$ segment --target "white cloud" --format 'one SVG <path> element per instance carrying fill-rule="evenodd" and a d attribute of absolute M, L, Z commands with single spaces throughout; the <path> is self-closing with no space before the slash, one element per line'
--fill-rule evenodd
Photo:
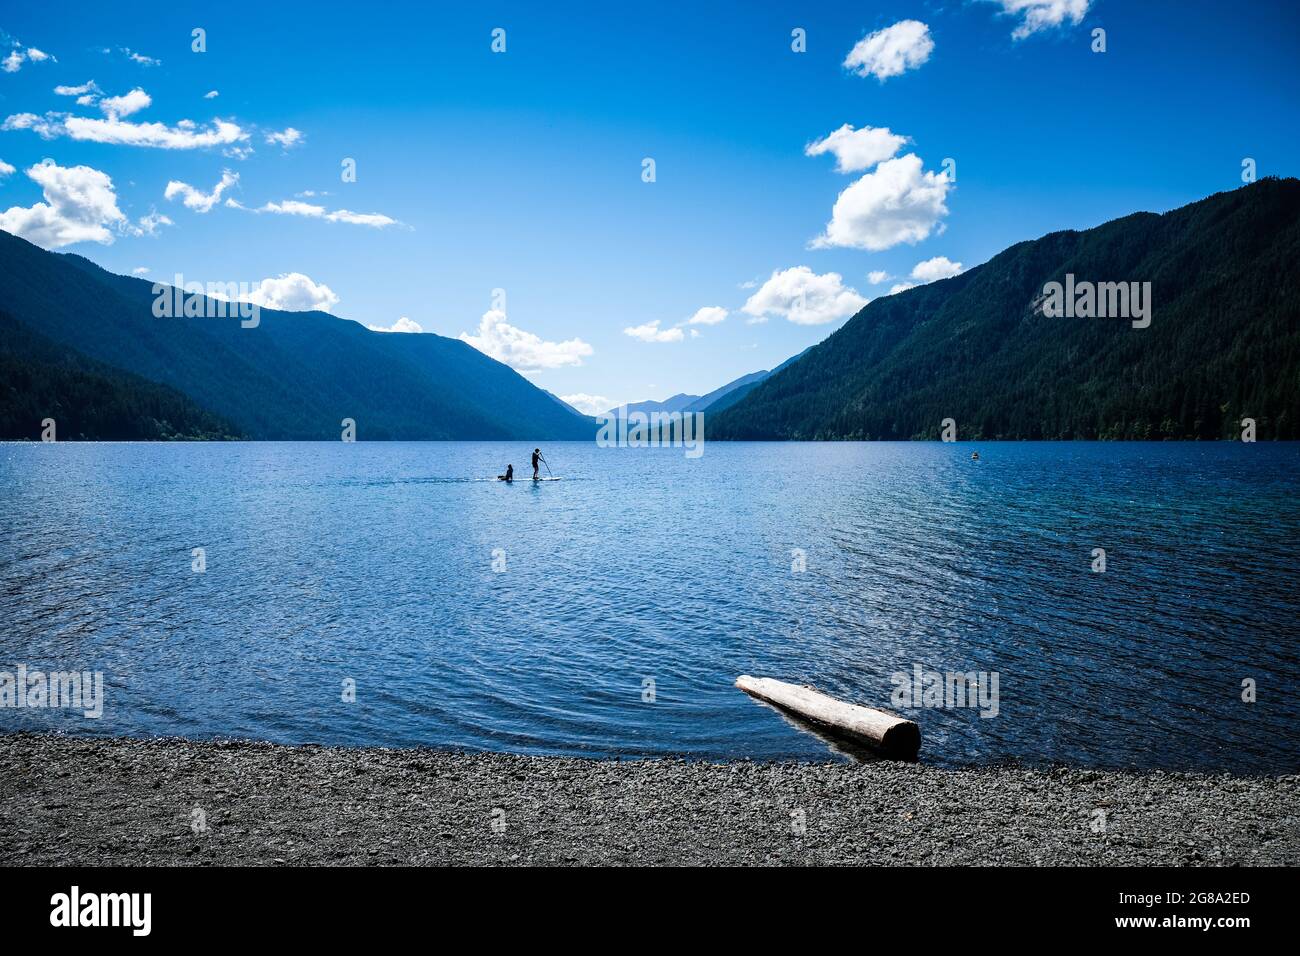
<path fill-rule="evenodd" d="M 138 276 L 145 276 L 152 270 L 148 267 L 139 266 L 132 269 L 132 274 Z"/>
<path fill-rule="evenodd" d="M 1012 34 L 1013 39 L 1023 39 L 1037 32 L 1059 27 L 1068 22 L 1072 25 L 1078 25 L 1090 8 L 1091 0 L 989 0 L 1000 5 L 1004 14 L 1021 17 L 1021 21 Z"/>
<path fill-rule="evenodd" d="M 909 142 L 908 137 L 893 133 L 887 128 L 876 128 L 865 126 L 856 130 L 849 124 L 845 124 L 822 139 L 808 145 L 805 149 L 806 156 L 815 156 L 830 152 L 837 158 L 836 168 L 841 174 L 865 170 L 881 162 L 893 158 L 904 145 Z"/>
<path fill-rule="evenodd" d="M 138 64 L 146 66 L 155 66 L 160 65 L 161 60 L 147 56 L 134 51 L 129 48 L 117 48 L 119 52 L 130 60 Z M 106 54 L 110 54 L 114 51 L 110 48 L 104 48 L 102 52 Z"/>
<path fill-rule="evenodd" d="M 939 256 L 918 263 L 911 271 L 911 277 L 922 282 L 928 282 L 953 277 L 963 272 L 963 263 L 950 261 L 947 257 Z"/>
<path fill-rule="evenodd" d="M 89 97 L 92 99 L 98 96 L 102 92 L 93 79 L 85 83 L 78 86 L 62 85 L 56 86 L 53 91 L 56 95 L 66 96 Z"/>
<path fill-rule="evenodd" d="M 905 242 L 914 244 L 928 237 L 948 211 L 945 201 L 951 183 L 946 175 L 923 171 L 921 159 L 913 153 L 899 158 L 885 161 L 841 192 L 834 205 L 831 218 L 824 233 L 811 242 L 812 248 L 845 247 L 880 251 Z"/>
<path fill-rule="evenodd" d="M 151 236 L 155 235 L 161 226 L 175 224 L 168 217 L 151 210 L 148 215 L 142 217 L 136 227 L 130 227 L 128 231 L 135 235 L 144 235 Z"/>
<path fill-rule="evenodd" d="M 322 206 L 294 200 L 286 200 L 279 203 L 269 202 L 251 211 L 262 213 L 272 213 L 322 219 L 328 221 L 364 225 L 380 228 L 398 224 L 397 220 L 385 215 L 376 213 L 358 213 L 345 209 L 329 211 Z M 233 204 L 228 200 L 227 205 Z"/>
<path fill-rule="evenodd" d="M 16 45 L 0 63 L 0 67 L 4 72 L 13 73 L 18 71 L 24 62 L 42 62 L 48 60 L 57 63 L 57 59 L 41 50 L 30 46 L 24 51 L 20 46 Z"/>
<path fill-rule="evenodd" d="M 701 308 L 695 312 L 687 322 L 688 325 L 715 325 L 724 321 L 728 315 L 728 311 L 724 308 L 715 306 Z"/>
<path fill-rule="evenodd" d="M 126 94 L 119 96 L 103 98 L 99 104 L 102 111 L 111 119 L 128 116 L 150 106 L 152 102 L 151 98 L 143 89 L 136 87 Z"/>
<path fill-rule="evenodd" d="M 174 128 L 161 123 L 133 123 L 114 116 L 103 119 L 72 116 L 66 113 L 50 112 L 43 117 L 30 113 L 21 113 L 8 116 L 0 128 L 7 131 L 27 129 L 35 132 L 46 140 L 65 135 L 75 140 L 166 149 L 190 149 L 235 143 L 248 139 L 248 135 L 235 123 L 219 120 L 213 122 L 204 130 L 189 121 L 182 121 Z"/>
<path fill-rule="evenodd" d="M 903 20 L 885 29 L 872 33 L 855 44 L 842 65 L 862 76 L 874 75 L 881 81 L 919 67 L 929 59 L 934 47 L 928 26 L 917 20 Z"/>
<path fill-rule="evenodd" d="M 675 327 L 664 329 L 660 329 L 660 320 L 655 320 L 638 326 L 624 328 L 624 334 L 647 343 L 662 343 L 679 342 L 683 340 L 685 336 L 681 328 Z"/>
<path fill-rule="evenodd" d="M 421 325 L 413 320 L 405 316 L 401 316 L 391 327 L 384 327 L 372 325 L 367 326 L 371 331 L 389 333 L 421 333 L 424 331 Z"/>
<path fill-rule="evenodd" d="M 889 276 L 887 272 L 883 270 L 876 270 L 870 272 L 868 275 L 868 280 L 870 284 L 877 285 L 887 280 Z"/>
<path fill-rule="evenodd" d="M 890 289 L 888 294 L 891 295 L 916 287 L 916 283 L 907 282 L 903 282 L 893 285 Z"/>
<path fill-rule="evenodd" d="M 583 358 L 592 354 L 594 350 L 589 344 L 577 338 L 559 342 L 551 342 L 509 324 L 505 314 L 498 310 L 491 310 L 483 315 L 476 335 L 462 332 L 458 338 L 487 355 L 521 372 L 558 368 L 566 366 L 580 366 Z"/>
<path fill-rule="evenodd" d="M 330 312 L 339 301 L 339 297 L 325 284 L 316 282 L 304 274 L 294 272 L 262 280 L 257 288 L 240 299 L 252 302 L 264 308 L 286 311 L 319 311 Z"/>
<path fill-rule="evenodd" d="M 288 127 L 280 132 L 271 132 L 266 134 L 265 141 L 269 144 L 278 144 L 287 149 L 302 143 L 304 138 L 302 132 L 292 127 Z"/>
<path fill-rule="evenodd" d="M 204 99 L 213 99 L 219 97 L 219 92 L 214 89 L 204 94 Z"/>
<path fill-rule="evenodd" d="M 180 195 L 185 206 L 199 213 L 207 213 L 218 203 L 223 192 L 239 182 L 239 174 L 223 169 L 221 179 L 214 187 L 211 193 L 205 193 L 184 182 L 175 180 L 169 181 L 165 189 L 164 198 L 171 200 Z"/>
<path fill-rule="evenodd" d="M 26 170 L 26 174 L 42 188 L 45 200 L 30 207 L 12 207 L 0 214 L 0 228 L 48 249 L 52 249 L 83 241 L 112 244 L 115 234 L 108 226 L 114 226 L 119 232 L 129 228 L 128 220 L 118 207 L 112 180 L 107 174 L 87 166 L 60 167 L 51 159 L 46 159 Z"/>
<path fill-rule="evenodd" d="M 869 302 L 854 289 L 843 284 L 842 275 L 832 272 L 818 276 L 807 266 L 799 266 L 776 272 L 750 297 L 741 310 L 762 322 L 769 315 L 782 316 L 794 323 L 802 325 L 815 325 L 827 323 L 852 315 Z"/>
<path fill-rule="evenodd" d="M 616 403 L 604 396 L 581 393 L 561 396 L 561 400 L 586 415 L 591 416 L 602 414 L 616 407 Z"/>
<path fill-rule="evenodd" d="M 0 177 L 4 177 L 10 175 L 16 171 L 14 166 L 0 159 Z"/>

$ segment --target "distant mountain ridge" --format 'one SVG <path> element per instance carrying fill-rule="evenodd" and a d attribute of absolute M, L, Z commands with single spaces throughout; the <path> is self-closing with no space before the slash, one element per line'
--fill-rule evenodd
<path fill-rule="evenodd" d="M 375 333 L 357 323 L 320 312 L 284 312 L 262 308 L 257 328 L 241 328 L 237 318 L 157 318 L 152 314 L 153 282 L 109 273 L 80 256 L 52 253 L 0 230 L 0 302 L 12 317 L 43 337 L 100 364 L 176 390 L 241 434 L 254 439 L 339 439 L 342 419 L 354 419 L 358 439 L 514 439 L 531 441 L 593 438 L 595 423 L 507 367 L 461 341 L 432 334 Z"/>
<path fill-rule="evenodd" d="M 700 396 L 681 393 L 661 401 L 649 400 L 631 403 L 609 410 L 606 415 L 616 417 L 638 413 L 650 414 L 654 412 L 682 412 L 690 405 L 699 400 Z"/>
<path fill-rule="evenodd" d="M 1259 439 L 1300 439 L 1300 180 L 1268 178 L 1160 215 L 1139 212 L 1084 231 L 1063 231 L 1020 243 L 958 276 L 874 300 L 825 340 L 757 385 L 709 421 L 711 439 L 784 440 L 934 439 L 950 417 L 960 439 L 1213 439 L 1238 437 L 1244 418 L 1254 419 Z M 1068 274 L 1090 282 L 1150 281 L 1154 305 L 1150 327 L 1134 328 L 1123 318 L 1047 318 L 1040 309 L 1046 283 L 1064 281 Z"/>
<path fill-rule="evenodd" d="M 610 410 L 606 414 L 614 416 L 639 412 L 648 415 L 655 413 L 718 411 L 736 401 L 773 372 L 762 370 L 741 376 L 702 396 L 680 393 L 662 401 L 649 400 L 628 404 L 622 407 Z M 799 356 L 795 356 L 780 365 L 779 370 Z"/>

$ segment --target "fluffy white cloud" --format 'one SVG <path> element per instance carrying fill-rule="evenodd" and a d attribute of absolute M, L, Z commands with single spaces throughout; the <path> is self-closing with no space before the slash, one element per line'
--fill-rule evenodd
<path fill-rule="evenodd" d="M 911 271 L 911 277 L 922 282 L 929 282 L 956 276 L 963 271 L 963 263 L 950 261 L 947 257 L 939 256 L 918 263 Z"/>
<path fill-rule="evenodd" d="M 277 144 L 287 149 L 300 144 L 303 142 L 304 136 L 300 131 L 292 127 L 289 127 L 280 132 L 271 132 L 266 134 L 265 139 L 266 143 L 274 145 Z"/>
<path fill-rule="evenodd" d="M 906 282 L 896 284 L 891 287 L 888 294 L 892 295 L 916 287 L 916 283 Z"/>
<path fill-rule="evenodd" d="M 325 284 L 316 282 L 304 274 L 294 272 L 262 280 L 257 288 L 240 298 L 244 301 L 252 302 L 264 308 L 286 311 L 319 311 L 330 312 L 339 301 L 339 297 Z"/>
<path fill-rule="evenodd" d="M 865 170 L 879 163 L 893 158 L 904 145 L 909 142 L 908 137 L 893 133 L 887 128 L 876 128 L 865 126 L 856 130 L 849 124 L 845 124 L 822 139 L 808 145 L 805 149 L 806 156 L 815 156 L 831 152 L 836 158 L 836 168 L 838 172 L 847 173 Z"/>
<path fill-rule="evenodd" d="M 145 276 L 152 270 L 148 267 L 139 266 L 132 269 L 132 274 L 138 276 Z"/>
<path fill-rule="evenodd" d="M 1089 10 L 1092 0 L 989 0 L 1000 5 L 1004 14 L 1021 17 L 1020 23 L 1012 33 L 1014 39 L 1023 39 L 1037 32 L 1058 27 L 1067 22 L 1077 26 Z"/>
<path fill-rule="evenodd" d="M 684 338 L 684 334 L 681 328 L 675 327 L 664 329 L 660 329 L 660 320 L 655 320 L 638 326 L 624 328 L 624 334 L 644 342 L 653 343 L 681 342 Z"/>
<path fill-rule="evenodd" d="M 728 311 L 721 307 L 714 306 L 710 307 L 703 307 L 696 311 L 687 322 L 688 325 L 715 325 L 724 321 L 728 315 Z"/>
<path fill-rule="evenodd" d="M 813 248 L 844 247 L 880 251 L 905 242 L 914 244 L 928 237 L 948 211 L 944 200 L 952 185 L 946 175 L 922 170 L 922 160 L 913 153 L 884 162 L 842 191 L 837 199 L 824 233 L 812 242 Z"/>
<path fill-rule="evenodd" d="M 887 272 L 883 270 L 876 270 L 870 272 L 868 275 L 868 280 L 870 284 L 877 285 L 887 280 L 889 276 Z"/>
<path fill-rule="evenodd" d="M 405 316 L 401 316 L 391 327 L 384 327 L 372 325 L 366 326 L 372 331 L 390 333 L 421 333 L 424 331 L 421 325 L 413 320 Z"/>
<path fill-rule="evenodd" d="M 102 98 L 99 104 L 102 111 L 110 118 L 124 117 L 130 115 L 150 106 L 152 102 L 151 97 L 142 89 L 137 87 L 127 93 L 120 96 Z"/>
<path fill-rule="evenodd" d="M 869 302 L 854 289 L 843 284 L 842 275 L 832 272 L 818 276 L 807 266 L 799 266 L 775 272 L 747 301 L 741 310 L 753 317 L 753 324 L 763 321 L 770 315 L 782 316 L 794 323 L 804 325 L 816 325 L 830 322 L 852 315 Z"/>
<path fill-rule="evenodd" d="M 476 335 L 461 333 L 458 338 L 485 354 L 521 372 L 582 365 L 582 358 L 592 355 L 594 350 L 589 344 L 577 338 L 559 342 L 551 342 L 509 324 L 505 314 L 498 310 L 491 310 L 483 315 Z"/>
<path fill-rule="evenodd" d="M 322 219 L 328 221 L 364 225 L 379 228 L 398 224 L 397 220 L 385 215 L 376 213 L 358 213 L 345 209 L 329 211 L 322 206 L 294 200 L 286 200 L 279 203 L 269 202 L 251 211 L 262 213 L 270 213 Z M 227 199 L 227 205 L 239 205 Z"/>
<path fill-rule="evenodd" d="M 164 196 L 167 200 L 172 200 L 178 196 L 182 197 L 183 205 L 199 213 L 207 213 L 218 203 L 223 192 L 238 183 L 240 175 L 229 170 L 223 170 L 221 179 L 210 193 L 206 193 L 184 182 L 173 180 L 169 181 L 165 189 Z"/>
<path fill-rule="evenodd" d="M 214 89 L 204 94 L 204 99 L 213 99 L 219 97 L 219 92 Z"/>
<path fill-rule="evenodd" d="M 161 123 L 133 123 L 114 115 L 104 119 L 77 117 L 64 113 L 51 112 L 42 117 L 31 113 L 21 113 L 8 116 L 0 128 L 7 131 L 32 130 L 46 140 L 65 135 L 75 140 L 166 149 L 191 149 L 236 143 L 247 140 L 249 135 L 233 122 L 216 120 L 203 130 L 191 121 L 182 121 L 172 128 Z"/>
<path fill-rule="evenodd" d="M 77 86 L 65 85 L 59 85 L 54 88 L 54 93 L 63 96 L 75 96 L 81 98 L 88 98 L 92 100 L 98 97 L 101 91 L 93 79 L 83 84 Z"/>
<path fill-rule="evenodd" d="M 12 207 L 0 214 L 0 228 L 48 249 L 52 249 L 83 241 L 111 244 L 114 240 L 113 225 L 119 232 L 129 228 L 128 220 L 118 207 L 113 182 L 107 174 L 87 166 L 60 167 L 51 159 L 46 159 L 26 170 L 26 174 L 42 188 L 45 201 L 29 207 Z"/>
<path fill-rule="evenodd" d="M 874 75 L 881 81 L 919 67 L 929 59 L 934 47 L 928 26 L 917 20 L 903 20 L 887 28 L 872 33 L 858 42 L 846 57 L 843 66 L 863 76 Z"/>
<path fill-rule="evenodd" d="M 13 73 L 19 70 L 24 62 L 41 62 L 46 60 L 57 62 L 57 59 L 41 50 L 30 46 L 25 51 L 19 46 L 15 45 L 8 55 L 0 63 L 0 67 L 4 72 Z"/>
<path fill-rule="evenodd" d="M 581 393 L 561 396 L 561 400 L 586 415 L 593 416 L 599 415 L 617 406 L 617 404 L 604 396 Z"/>
<path fill-rule="evenodd" d="M 14 166 L 0 159 L 0 178 L 10 175 L 16 171 Z"/>

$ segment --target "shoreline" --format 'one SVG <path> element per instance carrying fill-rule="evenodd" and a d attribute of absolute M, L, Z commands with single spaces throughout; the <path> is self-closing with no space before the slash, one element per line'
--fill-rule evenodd
<path fill-rule="evenodd" d="M 76 737 L 53 734 L 0 733 L 0 865 L 1161 865 L 1300 865 L 1300 776 L 1240 777 L 1196 773 L 995 766 L 953 769 L 908 763 L 721 763 L 655 758 L 621 760 L 402 749 L 293 746 L 245 741 Z"/>

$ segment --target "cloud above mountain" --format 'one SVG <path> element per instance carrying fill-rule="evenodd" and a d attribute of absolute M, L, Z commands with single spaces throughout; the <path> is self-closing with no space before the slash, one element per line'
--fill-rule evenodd
<path fill-rule="evenodd" d="M 868 300 L 851 287 L 845 285 L 839 273 L 831 272 L 819 275 L 806 266 L 799 266 L 775 272 L 745 303 L 741 310 L 760 322 L 774 315 L 800 325 L 820 325 L 850 316 L 867 304 Z"/>
<path fill-rule="evenodd" d="M 264 308 L 285 311 L 318 311 L 331 312 L 341 299 L 325 283 L 318 283 L 302 273 L 292 272 L 264 279 L 250 293 L 240 297 L 244 301 L 252 302 Z"/>
<path fill-rule="evenodd" d="M 112 243 L 117 235 L 152 233 L 157 226 L 169 222 L 165 217 L 146 217 L 139 226 L 133 226 L 119 207 L 116 193 L 111 177 L 102 171 L 83 165 L 61 167 L 50 158 L 27 168 L 26 175 L 42 188 L 44 200 L 29 207 L 14 206 L 0 213 L 0 228 L 50 250 L 80 242 Z"/>
<path fill-rule="evenodd" d="M 922 282 L 929 282 L 952 277 L 959 274 L 964 270 L 961 262 L 954 262 L 943 256 L 936 257 L 917 263 L 911 271 L 911 277 Z"/>
<path fill-rule="evenodd" d="M 931 235 L 948 212 L 946 197 L 953 184 L 946 175 L 923 170 L 922 160 L 915 154 L 885 161 L 841 192 L 834 205 L 824 233 L 811 242 L 813 248 L 842 247 L 881 251 L 903 243 L 915 244 Z"/>
<path fill-rule="evenodd" d="M 594 353 L 592 346 L 578 338 L 557 342 L 549 341 L 510 324 L 504 312 L 493 309 L 483 315 L 476 334 L 460 333 L 459 339 L 491 357 L 521 372 L 526 372 L 582 365 L 582 359 Z"/>

